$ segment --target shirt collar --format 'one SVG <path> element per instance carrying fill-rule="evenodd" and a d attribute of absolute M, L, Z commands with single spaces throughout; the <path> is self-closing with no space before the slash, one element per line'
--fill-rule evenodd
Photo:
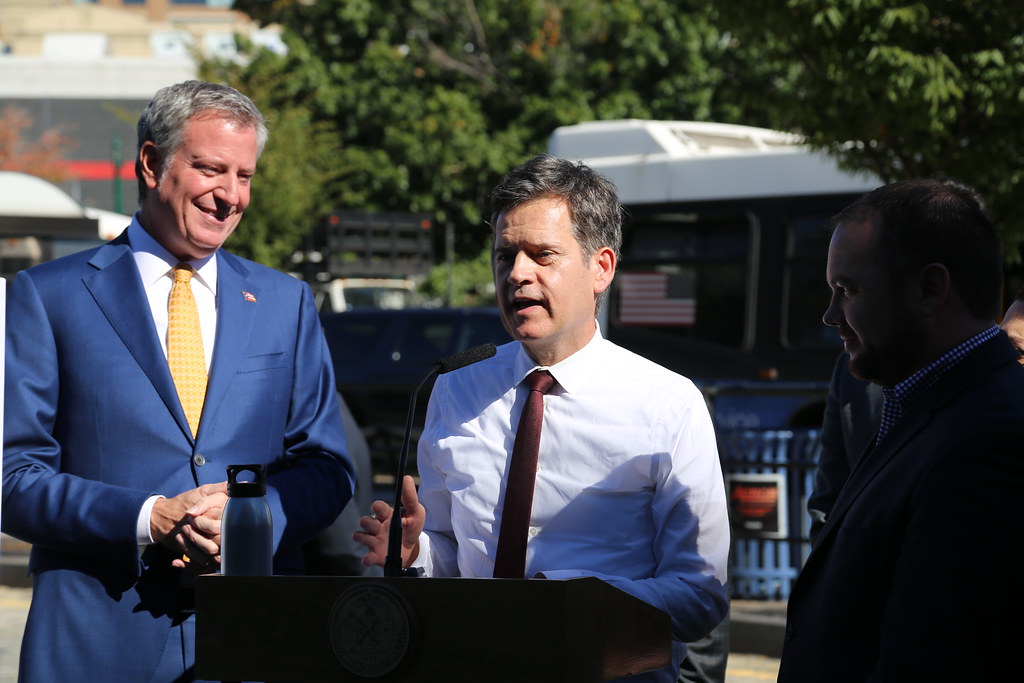
<path fill-rule="evenodd" d="M 147 288 L 169 274 L 176 264 L 181 262 L 154 239 L 139 223 L 139 212 L 135 212 L 128 230 L 128 239 L 144 285 Z M 217 259 L 212 255 L 199 259 L 188 261 L 195 270 L 194 280 L 216 294 L 217 270 Z"/>
<path fill-rule="evenodd" d="M 921 395 L 937 382 L 942 376 L 963 359 L 968 353 L 997 335 L 999 331 L 998 326 L 993 325 L 982 332 L 957 345 L 935 360 L 906 379 L 890 388 L 884 388 L 882 392 L 906 405 Z"/>
<path fill-rule="evenodd" d="M 993 325 L 982 332 L 957 345 L 929 364 L 914 373 L 906 379 L 891 387 L 883 387 L 882 391 L 884 398 L 881 423 L 877 438 L 879 440 L 898 421 L 909 405 L 924 394 L 969 353 L 997 335 L 1000 331 L 998 326 Z"/>
<path fill-rule="evenodd" d="M 592 378 L 595 365 L 594 359 L 601 354 L 602 347 L 605 342 L 600 330 L 600 326 L 596 325 L 594 335 L 586 345 L 568 357 L 551 366 L 539 366 L 527 353 L 521 342 L 513 366 L 514 376 L 517 384 L 523 381 L 528 374 L 539 369 L 549 371 L 564 392 L 569 393 L 580 390 L 584 383 Z"/>

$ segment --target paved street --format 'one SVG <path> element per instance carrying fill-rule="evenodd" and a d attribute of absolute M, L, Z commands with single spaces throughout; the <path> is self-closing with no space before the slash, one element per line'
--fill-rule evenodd
<path fill-rule="evenodd" d="M 28 609 L 30 594 L 30 588 L 16 588 L 0 585 L 0 682 L 6 683 L 17 681 L 17 673 L 18 653 Z"/>
<path fill-rule="evenodd" d="M 31 593 L 30 589 L 0 585 L 0 683 L 14 683 L 17 679 L 18 651 L 26 617 Z M 758 655 L 734 654 L 730 656 L 726 683 L 762 683 L 776 680 L 779 660 Z"/>

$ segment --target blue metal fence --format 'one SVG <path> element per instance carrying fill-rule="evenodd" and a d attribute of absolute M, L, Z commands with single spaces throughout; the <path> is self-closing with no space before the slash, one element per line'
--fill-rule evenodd
<path fill-rule="evenodd" d="M 758 430 L 738 430 L 720 430 L 718 436 L 720 454 L 727 479 L 732 475 L 774 475 L 784 481 L 785 499 L 777 503 L 784 508 L 787 525 L 786 533 L 777 538 L 770 538 L 761 533 L 746 530 L 734 523 L 730 578 L 733 598 L 776 600 L 787 600 L 793 583 L 809 552 L 809 518 L 806 511 L 806 500 L 812 488 L 818 449 L 818 429 Z"/>

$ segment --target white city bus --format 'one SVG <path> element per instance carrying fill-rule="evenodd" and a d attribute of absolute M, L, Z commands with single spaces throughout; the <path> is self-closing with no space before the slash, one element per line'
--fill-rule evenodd
<path fill-rule="evenodd" d="M 697 381 L 714 400 L 720 427 L 820 426 L 822 391 L 839 349 L 837 333 L 820 322 L 828 297 L 825 275 L 829 218 L 855 198 L 881 184 L 875 177 L 841 171 L 833 158 L 811 150 L 794 135 L 753 127 L 701 122 L 621 120 L 582 123 L 557 129 L 549 140 L 549 152 L 558 157 L 582 160 L 615 182 L 627 213 L 621 263 L 602 321 L 607 337 Z"/>

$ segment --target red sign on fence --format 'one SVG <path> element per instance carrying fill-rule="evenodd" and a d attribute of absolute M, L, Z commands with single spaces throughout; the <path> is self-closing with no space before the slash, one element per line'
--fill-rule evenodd
<path fill-rule="evenodd" d="M 786 483 L 784 474 L 729 474 L 727 480 L 731 518 L 733 526 L 749 535 L 766 538 L 786 538 L 788 534 L 788 522 L 786 510 Z"/>

